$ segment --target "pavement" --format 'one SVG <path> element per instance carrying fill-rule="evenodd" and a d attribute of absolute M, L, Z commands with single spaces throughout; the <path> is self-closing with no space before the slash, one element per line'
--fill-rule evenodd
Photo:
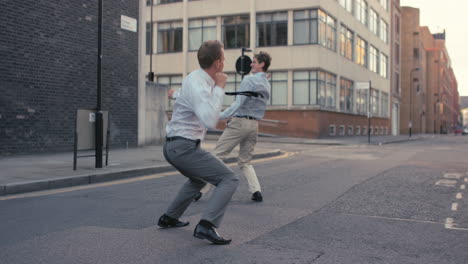
<path fill-rule="evenodd" d="M 79 158 L 77 164 L 77 170 L 73 171 L 73 152 L 53 153 L 40 153 L 36 154 L 0 157 L 0 196 L 29 192 L 83 185 L 148 175 L 175 170 L 164 158 L 161 144 L 135 148 L 111 149 L 109 153 L 109 165 L 96 170 L 94 157 Z M 270 143 L 289 144 L 332 145 L 357 145 L 368 144 L 368 137 L 342 137 L 318 139 L 283 137 L 265 134 L 260 134 L 253 159 L 258 159 L 281 155 L 280 145 Z M 369 144 L 378 145 L 412 141 L 431 137 L 431 135 L 414 135 L 410 138 L 406 135 L 400 136 L 372 136 Z M 211 131 L 201 144 L 202 148 L 210 151 L 214 150 L 220 131 Z M 238 151 L 236 148 L 224 162 L 229 163 L 237 161 Z"/>

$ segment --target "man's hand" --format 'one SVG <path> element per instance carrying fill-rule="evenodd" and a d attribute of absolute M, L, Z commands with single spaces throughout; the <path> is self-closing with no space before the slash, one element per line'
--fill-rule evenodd
<path fill-rule="evenodd" d="M 168 98 L 171 99 L 176 99 L 174 98 L 173 97 L 173 93 L 174 95 L 175 91 L 174 89 L 169 89 L 168 92 Z"/>
<path fill-rule="evenodd" d="M 227 79 L 227 75 L 221 72 L 219 72 L 215 74 L 214 78 L 216 86 L 218 86 L 224 89 Z"/>

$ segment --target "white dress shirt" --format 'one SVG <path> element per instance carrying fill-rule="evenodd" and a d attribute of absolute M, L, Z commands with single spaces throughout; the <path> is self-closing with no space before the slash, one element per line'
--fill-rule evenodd
<path fill-rule="evenodd" d="M 214 128 L 217 124 L 222 106 L 224 91 L 221 87 L 215 85 L 215 81 L 203 69 L 199 69 L 192 72 L 184 78 L 181 89 L 177 93 L 177 98 L 173 107 L 173 111 L 171 121 L 167 124 L 166 133 L 168 137 L 178 136 L 195 140 L 199 139 L 203 140 L 208 128 Z"/>

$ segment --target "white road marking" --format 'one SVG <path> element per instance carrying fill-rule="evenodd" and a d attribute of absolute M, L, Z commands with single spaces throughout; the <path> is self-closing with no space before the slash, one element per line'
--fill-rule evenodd
<path fill-rule="evenodd" d="M 455 180 L 439 180 L 434 184 L 436 185 L 448 187 L 455 187 L 455 186 L 457 183 L 457 181 Z"/>
<path fill-rule="evenodd" d="M 453 211 L 457 211 L 458 209 L 458 203 L 452 203 L 451 210 Z"/>
<path fill-rule="evenodd" d="M 452 228 L 453 226 L 453 222 L 454 222 L 453 218 L 447 218 L 445 222 L 445 228 Z"/>
<path fill-rule="evenodd" d="M 457 193 L 456 198 L 457 199 L 462 199 L 462 193 Z"/>
<path fill-rule="evenodd" d="M 445 178 L 452 179 L 457 179 L 457 180 L 461 178 L 462 176 L 462 174 L 460 173 L 444 173 L 443 177 Z"/>
<path fill-rule="evenodd" d="M 460 187 L 461 190 L 464 190 L 466 187 L 465 183 L 464 185 L 463 183 Z"/>

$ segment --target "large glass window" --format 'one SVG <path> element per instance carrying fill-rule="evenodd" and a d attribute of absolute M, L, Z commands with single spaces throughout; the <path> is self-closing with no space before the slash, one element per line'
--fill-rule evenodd
<path fill-rule="evenodd" d="M 367 115 L 368 109 L 368 89 L 358 89 L 360 90 L 356 90 L 356 111 L 357 113 Z"/>
<path fill-rule="evenodd" d="M 388 43 L 388 24 L 382 19 L 380 19 L 380 34 L 379 34 L 381 39 L 386 43 Z"/>
<path fill-rule="evenodd" d="M 382 116 L 385 117 L 389 117 L 389 97 L 387 93 L 383 93 L 382 91 Z"/>
<path fill-rule="evenodd" d="M 371 45 L 370 44 L 369 53 L 369 70 L 373 72 L 378 73 L 378 51 L 376 48 Z"/>
<path fill-rule="evenodd" d="M 270 80 L 271 88 L 271 95 L 269 104 L 272 105 L 287 105 L 288 103 L 288 87 L 287 72 L 271 72 Z"/>
<path fill-rule="evenodd" d="M 250 26 L 249 15 L 239 15 L 237 16 L 223 17 L 223 41 L 226 48 L 234 48 L 249 47 L 250 43 Z"/>
<path fill-rule="evenodd" d="M 356 0 L 356 11 L 355 15 L 356 17 L 362 24 L 367 25 L 367 15 L 368 5 L 366 1 L 362 0 Z"/>
<path fill-rule="evenodd" d="M 193 19 L 189 21 L 189 28 L 188 26 L 189 34 L 189 50 L 192 51 L 198 50 L 201 45 L 204 41 L 211 40 L 216 40 L 216 18 L 205 18 L 203 19 Z"/>
<path fill-rule="evenodd" d="M 313 105 L 317 104 L 317 71 L 297 71 L 293 73 L 293 105 Z"/>
<path fill-rule="evenodd" d="M 353 9 L 353 0 L 339 0 L 340 5 L 348 11 L 348 12 L 352 13 Z"/>
<path fill-rule="evenodd" d="M 182 84 L 182 75 L 174 75 L 172 76 L 157 76 L 157 83 L 165 85 L 170 89 L 177 91 L 181 88 Z M 173 105 L 173 100 L 169 100 L 169 106 Z"/>
<path fill-rule="evenodd" d="M 272 46 L 287 45 L 287 41 L 288 31 L 287 21 L 288 19 L 287 12 L 276 12 L 278 13 L 260 14 L 257 15 L 257 46 L 261 47 L 264 46 Z"/>
<path fill-rule="evenodd" d="M 367 66 L 367 42 L 361 38 L 359 37 L 357 37 L 356 46 L 356 63 L 365 67 Z"/>
<path fill-rule="evenodd" d="M 240 86 L 241 78 L 242 77 L 238 74 L 234 73 L 228 73 L 227 76 L 228 76 L 225 87 L 225 92 L 234 92 L 238 90 Z M 224 96 L 223 99 L 223 104 L 224 106 L 228 106 L 230 105 L 234 102 L 235 98 L 235 96 Z"/>
<path fill-rule="evenodd" d="M 336 51 L 336 20 L 323 11 L 315 9 L 316 10 L 294 11 L 294 44 L 316 44 L 318 43 L 332 50 Z"/>
<path fill-rule="evenodd" d="M 378 116 L 379 114 L 379 106 L 380 108 L 379 99 L 379 91 L 374 89 L 371 89 L 371 107 L 372 115 L 374 116 Z"/>
<path fill-rule="evenodd" d="M 388 56 L 382 53 L 380 53 L 380 75 L 385 78 L 388 78 Z"/>
<path fill-rule="evenodd" d="M 318 43 L 318 33 L 317 31 L 318 27 L 317 10 L 303 10 L 299 11 L 294 11 L 294 44 L 314 44 Z"/>
<path fill-rule="evenodd" d="M 349 80 L 342 78 L 340 78 L 340 110 L 344 112 L 352 112 L 353 108 L 353 82 Z"/>
<path fill-rule="evenodd" d="M 378 35 L 378 17 L 377 12 L 372 9 L 369 9 L 369 27 L 370 31 L 377 35 Z"/>
<path fill-rule="evenodd" d="M 182 51 L 182 44 L 183 46 L 182 39 L 182 22 L 178 21 L 176 22 L 162 22 L 158 24 L 158 53 L 173 52 L 178 52 Z"/>
<path fill-rule="evenodd" d="M 341 55 L 350 60 L 354 59 L 353 58 L 353 50 L 352 45 L 353 47 L 354 36 L 352 31 L 351 31 L 343 25 L 341 25 L 340 30 L 340 55 Z"/>

